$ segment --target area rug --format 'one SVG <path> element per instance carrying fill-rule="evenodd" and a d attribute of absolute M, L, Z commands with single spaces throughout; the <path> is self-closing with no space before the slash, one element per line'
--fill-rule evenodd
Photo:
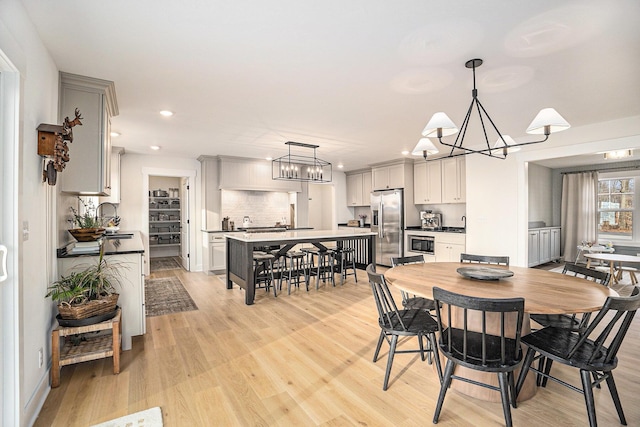
<path fill-rule="evenodd" d="M 163 427 L 162 413 L 160 407 L 155 407 L 143 411 L 128 415 L 109 421 L 91 426 L 92 427 Z"/>
<path fill-rule="evenodd" d="M 173 257 L 163 257 L 159 258 L 150 258 L 150 270 L 151 272 L 167 270 L 177 269 L 181 269 L 182 267 L 178 261 Z"/>
<path fill-rule="evenodd" d="M 146 316 L 150 317 L 185 311 L 197 310 L 198 308 L 191 297 L 177 277 L 168 277 L 164 278 L 145 279 L 145 298 Z"/>

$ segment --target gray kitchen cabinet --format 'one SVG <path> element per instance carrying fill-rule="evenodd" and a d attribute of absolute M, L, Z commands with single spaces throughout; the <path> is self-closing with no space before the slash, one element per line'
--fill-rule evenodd
<path fill-rule="evenodd" d="M 124 152 L 124 148 L 120 147 L 112 147 L 111 154 L 111 191 L 109 196 L 100 197 L 100 203 L 108 202 L 110 203 L 119 204 L 121 199 L 121 181 L 120 177 L 121 173 L 121 156 Z"/>
<path fill-rule="evenodd" d="M 466 182 L 465 163 L 464 156 L 442 159 L 441 161 L 442 173 L 442 203 L 466 203 Z"/>
<path fill-rule="evenodd" d="M 442 186 L 441 165 L 441 161 L 432 161 L 428 162 L 418 162 L 414 164 L 414 204 L 433 204 L 442 202 Z"/>
<path fill-rule="evenodd" d="M 226 267 L 226 239 L 223 234 L 217 233 L 209 233 L 209 265 L 208 270 L 211 271 L 224 270 Z"/>
<path fill-rule="evenodd" d="M 72 194 L 107 196 L 111 194 L 111 118 L 118 115 L 118 109 L 115 94 L 114 82 L 60 72 L 59 109 L 59 122 L 63 122 L 65 117 L 73 118 L 75 109 L 80 110 L 82 125 L 73 127 L 73 143 L 68 143 L 70 159 L 65 168 L 58 178 L 61 191 Z"/>
<path fill-rule="evenodd" d="M 560 239 L 561 227 L 541 227 L 543 228 L 529 229 L 528 234 L 528 266 L 531 267 L 560 259 Z"/>
<path fill-rule="evenodd" d="M 539 230 L 528 230 L 528 267 L 536 266 L 540 264 L 540 253 L 539 234 Z"/>
<path fill-rule="evenodd" d="M 145 299 L 143 265 L 144 253 L 130 253 L 128 254 L 117 254 L 103 256 L 107 263 L 120 264 L 124 266 L 120 271 L 118 291 L 119 295 L 118 304 L 122 310 L 122 350 L 131 350 L 132 342 L 131 337 L 146 334 Z M 97 257 L 81 256 L 77 257 L 59 258 L 59 270 L 64 276 L 73 269 L 84 266 L 88 263 L 93 262 Z"/>
<path fill-rule="evenodd" d="M 365 172 L 348 173 L 346 177 L 347 197 L 347 206 L 370 206 L 370 196 L 372 185 L 372 176 L 371 172 L 367 171 Z"/>

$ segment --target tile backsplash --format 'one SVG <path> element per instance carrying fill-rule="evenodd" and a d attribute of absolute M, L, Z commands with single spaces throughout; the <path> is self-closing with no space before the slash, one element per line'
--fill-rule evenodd
<path fill-rule="evenodd" d="M 242 226 L 244 216 L 248 216 L 251 220 L 250 227 L 260 227 L 275 226 L 276 223 L 285 221 L 290 225 L 289 211 L 289 194 L 282 192 L 246 191 L 240 191 L 222 190 L 221 205 L 222 217 L 229 217 L 230 221 L 234 221 L 236 229 Z"/>

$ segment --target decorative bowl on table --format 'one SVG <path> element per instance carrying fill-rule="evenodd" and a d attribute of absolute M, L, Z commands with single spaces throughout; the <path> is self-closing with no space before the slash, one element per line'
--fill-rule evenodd
<path fill-rule="evenodd" d="M 95 241 L 99 239 L 105 232 L 105 228 L 79 228 L 73 229 L 68 230 L 71 235 L 79 242 L 84 242 Z"/>
<path fill-rule="evenodd" d="M 500 268 L 496 268 L 483 266 L 474 266 L 472 267 L 461 267 L 456 270 L 459 274 L 466 278 L 481 280 L 496 280 L 513 276 L 514 274 L 512 271 Z"/>

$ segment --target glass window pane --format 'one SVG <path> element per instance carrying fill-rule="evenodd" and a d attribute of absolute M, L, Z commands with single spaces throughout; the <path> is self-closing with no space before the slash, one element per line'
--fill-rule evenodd
<path fill-rule="evenodd" d="M 598 209 L 607 209 L 609 208 L 609 204 L 610 198 L 608 194 L 606 195 L 599 195 L 598 198 Z"/>
<path fill-rule="evenodd" d="M 608 194 L 610 190 L 610 180 L 601 180 L 599 181 L 599 185 L 598 192 L 601 193 L 606 193 Z"/>
<path fill-rule="evenodd" d="M 633 195 L 629 194 L 624 194 L 626 195 L 621 195 L 621 205 L 623 209 L 633 209 L 634 205 L 633 200 Z"/>
<path fill-rule="evenodd" d="M 601 212 L 600 214 L 598 231 L 604 233 L 610 233 L 628 236 L 631 236 L 632 232 L 632 212 Z"/>

